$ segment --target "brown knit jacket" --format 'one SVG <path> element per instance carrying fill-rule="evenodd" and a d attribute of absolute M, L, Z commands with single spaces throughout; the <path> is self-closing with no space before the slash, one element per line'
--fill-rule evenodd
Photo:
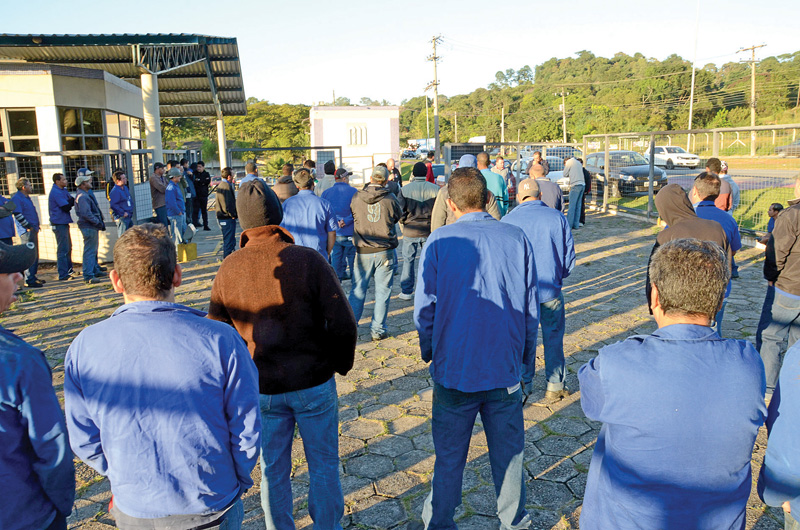
<path fill-rule="evenodd" d="M 231 254 L 223 261 L 212 287 L 209 317 L 233 325 L 246 342 L 259 373 L 259 389 L 261 394 L 277 394 L 309 388 L 324 383 L 336 372 L 344 375 L 352 368 L 357 337 L 357 325 L 351 308 L 333 269 L 319 253 L 309 248 L 294 245 L 291 235 L 280 226 L 270 225 L 245 230 L 241 237 L 241 249 Z"/>

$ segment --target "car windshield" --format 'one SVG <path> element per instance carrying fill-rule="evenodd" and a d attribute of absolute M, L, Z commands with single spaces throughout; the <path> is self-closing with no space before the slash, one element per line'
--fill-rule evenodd
<path fill-rule="evenodd" d="M 686 153 L 686 152 L 683 148 L 674 146 L 669 146 L 671 147 L 665 147 L 665 151 L 668 153 Z"/>
<path fill-rule="evenodd" d="M 621 167 L 644 165 L 649 165 L 648 161 L 642 156 L 634 152 L 622 152 L 611 155 L 611 162 L 612 166 Z"/>

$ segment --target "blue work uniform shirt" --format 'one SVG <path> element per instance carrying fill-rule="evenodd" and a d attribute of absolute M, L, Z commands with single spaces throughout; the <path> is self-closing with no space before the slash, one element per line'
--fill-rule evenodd
<path fill-rule="evenodd" d="M 659 329 L 647 336 L 635 336 L 601 349 L 596 357 L 580 368 L 579 375 L 582 408 L 589 419 L 603 422 L 594 450 L 588 475 L 580 522 L 581 530 L 674 529 L 735 530 L 744 529 L 747 502 L 751 488 L 751 458 L 756 435 L 765 417 L 764 395 L 766 386 L 763 364 L 759 354 L 748 341 L 723 339 L 710 327 L 687 324 L 674 324 Z"/>
<path fill-rule="evenodd" d="M 328 232 L 335 232 L 338 226 L 336 217 L 330 203 L 326 200 L 316 196 L 312 190 L 304 189 L 284 201 L 283 206 L 284 215 L 281 224 L 293 236 L 295 244 L 315 249 L 327 259 L 328 258 L 327 243 Z"/>
<path fill-rule="evenodd" d="M 414 321 L 418 331 L 422 360 L 431 361 L 430 372 L 434 381 L 447 388 L 467 392 L 473 392 L 512 387 L 520 383 L 522 363 L 530 364 L 534 362 L 539 320 L 539 300 L 533 248 L 521 229 L 512 225 L 498 222 L 486 212 L 465 213 L 457 222 L 435 230 L 427 240 L 422 253 L 415 294 Z"/>
<path fill-rule="evenodd" d="M 100 474 L 109 478 L 116 508 L 132 517 L 151 519 L 180 514 L 201 514 L 222 510 L 254 484 L 250 476 L 259 455 L 261 430 L 257 371 L 246 345 L 232 326 L 204 318 L 205 313 L 171 302 L 143 301 L 121 305 L 110 318 L 84 329 L 71 344 L 65 358 L 65 408 L 72 449 L 78 457 Z"/>
<path fill-rule="evenodd" d="M 74 200 L 66 188 L 61 188 L 54 184 L 49 194 L 48 199 L 49 220 L 51 225 L 62 225 L 72 223 L 72 218 L 70 214 L 61 209 L 62 206 L 66 206 L 70 204 L 74 204 Z"/>
<path fill-rule="evenodd" d="M 0 512 L 0 528 L 7 530 L 18 530 L 47 527 L 56 517 L 56 511 L 66 515 L 71 512 L 74 498 L 74 471 L 66 428 L 59 403 L 53 390 L 50 368 L 42 352 L 31 346 L 9 331 L 0 326 L 0 481 L 3 493 L 3 508 Z"/>
<path fill-rule="evenodd" d="M 731 253 L 734 253 L 741 249 L 741 239 L 738 225 L 730 213 L 716 207 L 714 201 L 701 201 L 693 205 L 697 216 L 703 219 L 712 220 L 718 222 L 722 227 L 727 237 Z M 725 294 L 726 299 L 729 296 L 732 288 L 732 278 L 728 283 Z"/>
<path fill-rule="evenodd" d="M 571 272 L 575 266 L 576 258 L 572 233 L 565 216 L 559 211 L 549 207 L 540 200 L 528 200 L 523 202 L 502 219 L 502 221 L 520 227 L 532 244 L 538 282 L 539 302 L 543 303 L 556 299 L 561 292 L 563 281 Z"/>
<path fill-rule="evenodd" d="M 353 237 L 354 221 L 350 205 L 353 197 L 357 192 L 356 188 L 352 187 L 348 183 L 339 181 L 322 193 L 321 197 L 329 202 L 337 218 L 337 221 L 344 221 L 345 226 L 341 228 L 337 227 L 337 236 L 344 237 Z"/>
<path fill-rule="evenodd" d="M 20 212 L 30 224 L 32 229 L 39 230 L 40 224 L 38 213 L 31 199 L 19 190 L 18 192 L 13 195 L 11 199 L 17 207 L 16 211 Z M 28 231 L 15 221 L 18 236 L 27 232 Z"/>
<path fill-rule="evenodd" d="M 15 235 L 15 220 L 12 213 L 9 215 L 0 219 L 0 238 L 13 238 Z M 0 206 L 10 201 L 6 198 L 0 194 Z"/>
<path fill-rule="evenodd" d="M 125 213 L 127 213 L 128 217 L 132 217 L 133 211 L 133 207 L 130 193 L 127 186 L 121 186 L 115 185 L 109 193 L 110 199 L 110 207 L 112 211 L 114 219 L 118 219 L 123 218 Z"/>

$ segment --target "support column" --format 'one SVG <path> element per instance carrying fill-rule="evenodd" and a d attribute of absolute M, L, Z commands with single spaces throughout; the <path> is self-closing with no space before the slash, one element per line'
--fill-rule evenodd
<path fill-rule="evenodd" d="M 147 148 L 153 150 L 153 162 L 163 162 L 161 129 L 160 122 L 160 113 L 158 91 L 158 79 L 157 75 L 144 73 L 140 75 L 143 101 L 143 111 L 145 126 Z"/>
<path fill-rule="evenodd" d="M 228 158 L 226 137 L 224 120 L 219 117 L 216 121 L 218 140 L 218 144 L 220 168 L 220 172 L 224 168 L 230 165 Z"/>

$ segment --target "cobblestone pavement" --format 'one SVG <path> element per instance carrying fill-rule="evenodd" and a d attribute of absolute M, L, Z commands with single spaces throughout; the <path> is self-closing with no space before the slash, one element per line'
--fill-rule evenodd
<path fill-rule="evenodd" d="M 647 314 L 643 291 L 646 265 L 656 232 L 655 227 L 637 219 L 589 213 L 587 225 L 575 234 L 579 263 L 564 288 L 567 312 L 565 347 L 568 365 L 567 386 L 577 392 L 556 405 L 546 406 L 535 403 L 544 396 L 542 345 L 538 348 L 535 392 L 524 411 L 526 434 L 527 504 L 537 529 L 577 529 L 583 491 L 599 424 L 585 419 L 580 406 L 576 370 L 595 355 L 598 349 L 633 334 L 650 333 L 657 327 Z M 412 303 L 399 300 L 399 276 L 395 278 L 389 318 L 390 339 L 372 343 L 367 325 L 372 306 L 370 297 L 362 319 L 354 368 L 344 377 L 338 377 L 341 471 L 346 504 L 343 527 L 357 529 L 405 529 L 409 522 L 420 520 L 422 502 L 428 493 L 434 457 L 430 426 L 432 387 L 427 365 L 421 361 L 412 318 Z M 81 282 L 57 282 L 51 268 L 46 288 L 22 294 L 22 299 L 4 315 L 1 323 L 44 351 L 54 369 L 54 385 L 63 403 L 63 357 L 70 342 L 82 328 L 109 316 L 122 302 L 107 283 L 88 287 Z M 470 530 L 499 528 L 485 437 L 479 424 L 475 427 L 464 477 L 463 502 L 457 513 L 459 529 Z M 724 334 L 732 338 L 753 339 L 764 294 L 761 251 L 746 249 L 737 256 L 741 277 L 736 281 L 726 309 Z M 110 495 L 108 482 L 77 460 L 77 499 L 69 524 L 71 528 L 104 529 L 114 526 L 106 508 Z M 216 231 L 200 240 L 200 259 L 185 266 L 184 283 L 178 290 L 177 302 L 206 310 L 212 282 L 221 258 L 214 253 L 220 235 Z M 308 474 L 300 438 L 293 445 L 293 490 L 297 528 L 313 528 L 307 509 Z M 748 507 L 747 529 L 781 529 L 783 517 L 779 510 L 765 508 L 753 492 Z M 246 530 L 264 528 L 259 499 L 259 468 L 252 473 L 257 485 L 244 496 Z M 767 436 L 762 427 L 754 452 L 754 477 L 762 459 Z"/>

